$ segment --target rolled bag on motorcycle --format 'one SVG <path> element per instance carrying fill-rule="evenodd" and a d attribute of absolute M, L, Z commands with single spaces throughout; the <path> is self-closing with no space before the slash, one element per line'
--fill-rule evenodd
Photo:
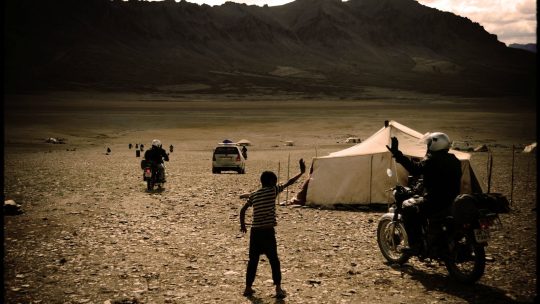
<path fill-rule="evenodd" d="M 155 184 L 162 183 L 164 178 L 164 169 L 162 164 L 155 165 L 153 162 L 145 159 L 142 159 L 140 164 L 141 168 L 143 171 L 143 180 L 147 182 L 147 186 L 148 190 L 152 190 Z M 149 169 L 152 175 L 148 176 L 147 177 L 146 170 Z"/>
<path fill-rule="evenodd" d="M 151 166 L 151 165 L 150 161 L 145 160 L 147 159 L 142 159 L 140 163 L 141 169 L 144 170 L 146 168 Z"/>
<path fill-rule="evenodd" d="M 509 202 L 506 197 L 499 193 L 477 193 L 473 194 L 462 194 L 456 197 L 452 205 L 451 213 L 457 225 L 462 225 L 472 222 L 479 217 L 481 211 L 486 211 L 497 214 L 510 212 Z"/>

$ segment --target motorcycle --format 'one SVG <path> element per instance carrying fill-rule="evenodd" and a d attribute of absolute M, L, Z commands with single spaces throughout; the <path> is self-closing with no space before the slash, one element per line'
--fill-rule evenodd
<path fill-rule="evenodd" d="M 478 281 L 485 272 L 486 258 L 485 249 L 491 236 L 491 232 L 500 230 L 502 226 L 498 213 L 509 212 L 508 201 L 503 196 L 495 193 L 491 195 L 487 194 L 467 195 L 459 195 L 453 203 L 451 214 L 427 218 L 421 224 L 421 239 L 423 245 L 419 253 L 415 255 L 422 261 L 436 261 L 444 264 L 450 276 L 459 282 L 466 283 L 472 283 Z M 408 246 L 408 238 L 401 215 L 403 202 L 408 199 L 421 194 L 422 180 L 418 179 L 416 183 L 403 186 L 398 184 L 391 189 L 395 202 L 391 204 L 387 213 L 382 215 L 378 223 L 377 234 L 377 242 L 382 254 L 389 263 L 396 264 L 404 264 L 412 257 L 411 253 L 402 249 Z M 388 168 L 387 173 L 390 178 L 393 172 Z M 498 201 L 494 204 L 488 200 Z"/>
<path fill-rule="evenodd" d="M 164 180 L 161 180 L 160 177 L 159 170 L 159 166 L 152 166 L 152 164 L 150 161 L 142 160 L 141 163 L 141 167 L 143 170 L 143 179 L 147 184 L 147 190 L 149 191 L 153 191 L 154 187 L 157 185 L 158 189 L 162 189 L 164 184 Z M 162 171 L 165 168 L 161 168 Z"/>

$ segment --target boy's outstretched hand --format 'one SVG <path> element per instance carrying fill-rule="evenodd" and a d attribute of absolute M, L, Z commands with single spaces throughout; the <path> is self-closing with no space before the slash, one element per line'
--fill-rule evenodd
<path fill-rule="evenodd" d="M 300 159 L 299 162 L 300 170 L 302 174 L 305 172 L 306 168 L 305 163 L 303 159 Z"/>

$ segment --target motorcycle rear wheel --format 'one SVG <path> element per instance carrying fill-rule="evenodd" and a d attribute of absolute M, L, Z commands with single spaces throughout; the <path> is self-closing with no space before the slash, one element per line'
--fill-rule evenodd
<path fill-rule="evenodd" d="M 451 277 L 456 280 L 462 283 L 473 283 L 479 280 L 482 276 L 484 274 L 486 261 L 484 246 L 476 243 L 473 238 L 472 234 L 467 234 L 456 240 L 450 251 L 449 255 L 445 260 L 445 265 Z"/>
<path fill-rule="evenodd" d="M 152 182 L 150 178 L 147 182 L 147 189 L 148 191 L 152 191 L 154 186 L 153 182 Z"/>
<path fill-rule="evenodd" d="M 383 256 L 391 263 L 403 264 L 407 262 L 410 257 L 409 255 L 402 252 L 401 249 L 408 245 L 408 237 L 402 222 L 400 221 L 394 222 L 391 217 L 383 217 L 379 222 L 377 230 L 377 242 Z"/>

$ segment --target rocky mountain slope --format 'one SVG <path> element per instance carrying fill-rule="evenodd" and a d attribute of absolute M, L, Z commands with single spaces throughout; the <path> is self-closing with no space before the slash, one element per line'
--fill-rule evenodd
<path fill-rule="evenodd" d="M 187 2 L 166 1 L 162 2 L 90 0 L 51 0 L 47 1 L 11 0 L 6 2 L 5 50 L 6 86 L 7 90 L 22 90 L 30 88 L 73 88 L 151 90 L 186 84 L 204 84 L 204 92 L 243 92 L 257 88 L 285 91 L 292 90 L 307 92 L 351 92 L 363 86 L 378 86 L 444 93 L 496 95 L 501 93 L 527 95 L 535 92 L 535 55 L 521 50 L 508 48 L 480 25 L 466 18 L 423 6 L 412 0 L 298 0 L 285 5 L 270 7 L 251 6 L 229 2 L 219 6 L 200 5 Z"/>

